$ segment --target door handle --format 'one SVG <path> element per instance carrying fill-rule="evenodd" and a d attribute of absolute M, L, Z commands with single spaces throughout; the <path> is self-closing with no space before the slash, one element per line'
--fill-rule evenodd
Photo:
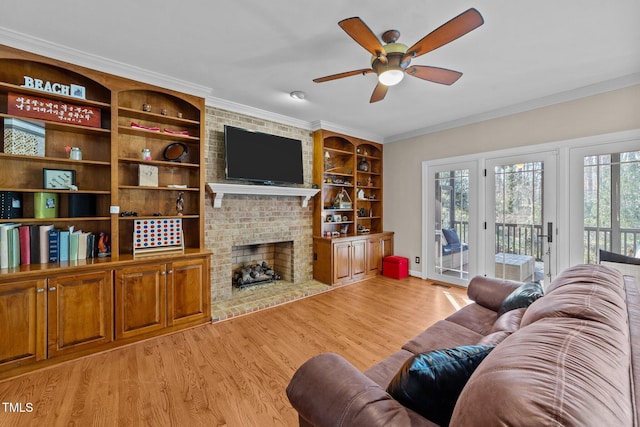
<path fill-rule="evenodd" d="M 552 243 L 553 241 L 553 224 L 552 222 L 548 222 L 547 225 L 547 237 L 548 243 Z"/>

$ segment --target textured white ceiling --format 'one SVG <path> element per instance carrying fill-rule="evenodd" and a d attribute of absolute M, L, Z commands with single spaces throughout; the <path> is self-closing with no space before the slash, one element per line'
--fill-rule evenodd
<path fill-rule="evenodd" d="M 51 45 L 56 56 L 68 49 L 76 58 L 88 52 L 88 64 L 123 63 L 143 73 L 190 83 L 213 103 L 245 106 L 308 123 L 322 122 L 357 131 L 378 141 L 391 141 L 460 123 L 640 82 L 640 0 L 542 0 L 536 1 L 510 0 L 444 1 L 427 0 L 383 1 L 234 0 L 225 2 L 201 0 L 138 2 L 119 0 L 104 2 L 70 0 L 32 1 L 4 0 L 0 20 L 0 43 L 21 46 L 14 40 L 35 40 L 45 55 Z M 452 86 L 443 86 L 407 76 L 399 85 L 391 88 L 383 101 L 370 105 L 369 100 L 377 79 L 372 73 L 319 84 L 311 82 L 316 77 L 368 67 L 371 56 L 336 24 L 345 17 L 360 16 L 379 37 L 388 28 L 401 31 L 400 42 L 409 45 L 471 6 L 479 10 L 486 24 L 446 46 L 413 60 L 413 64 L 438 66 L 464 72 L 462 78 Z M 295 101 L 287 95 L 296 89 L 307 93 L 305 101 Z"/>

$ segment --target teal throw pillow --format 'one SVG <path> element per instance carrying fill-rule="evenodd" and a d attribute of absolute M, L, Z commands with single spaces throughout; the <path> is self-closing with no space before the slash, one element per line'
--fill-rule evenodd
<path fill-rule="evenodd" d="M 525 283 L 516 289 L 504 299 L 498 311 L 498 317 L 509 311 L 519 308 L 525 308 L 532 304 L 536 300 L 544 295 L 544 291 L 540 283 L 535 282 Z"/>
<path fill-rule="evenodd" d="M 477 367 L 491 351 L 495 346 L 463 346 L 454 348 L 438 350 L 413 356 L 404 363 L 402 367 L 387 387 L 387 392 L 397 401 L 435 423 L 442 426 L 448 425 L 458 397 L 471 375 Z"/>

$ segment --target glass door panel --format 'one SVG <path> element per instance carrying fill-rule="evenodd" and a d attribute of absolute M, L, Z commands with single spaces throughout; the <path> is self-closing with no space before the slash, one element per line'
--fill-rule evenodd
<path fill-rule="evenodd" d="M 584 217 L 583 240 L 584 256 L 583 263 L 597 263 L 600 249 L 610 252 L 633 257 L 640 258 L 640 193 L 637 186 L 640 181 L 640 151 L 630 151 L 596 155 L 584 156 Z"/>
<path fill-rule="evenodd" d="M 433 271 L 435 274 L 467 280 L 469 276 L 468 259 L 469 243 L 469 169 L 459 169 L 436 172 L 435 176 L 434 225 L 435 246 Z"/>
<path fill-rule="evenodd" d="M 555 191 L 548 189 L 553 188 L 554 179 L 548 180 L 549 174 L 553 175 L 553 167 L 549 169 L 548 163 L 554 164 L 552 156 L 543 156 L 497 159 L 488 162 L 487 195 L 493 195 L 492 203 L 488 203 L 487 214 L 487 275 L 508 280 L 523 282 L 536 281 L 544 284 L 551 276 L 551 265 L 555 265 L 555 255 L 552 250 L 555 218 Z"/>

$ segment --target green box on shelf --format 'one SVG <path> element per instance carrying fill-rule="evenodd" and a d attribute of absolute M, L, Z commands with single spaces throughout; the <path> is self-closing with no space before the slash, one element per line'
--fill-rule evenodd
<path fill-rule="evenodd" d="M 34 213 L 35 218 L 54 218 L 58 217 L 58 193 L 42 192 L 38 192 L 34 194 Z"/>

